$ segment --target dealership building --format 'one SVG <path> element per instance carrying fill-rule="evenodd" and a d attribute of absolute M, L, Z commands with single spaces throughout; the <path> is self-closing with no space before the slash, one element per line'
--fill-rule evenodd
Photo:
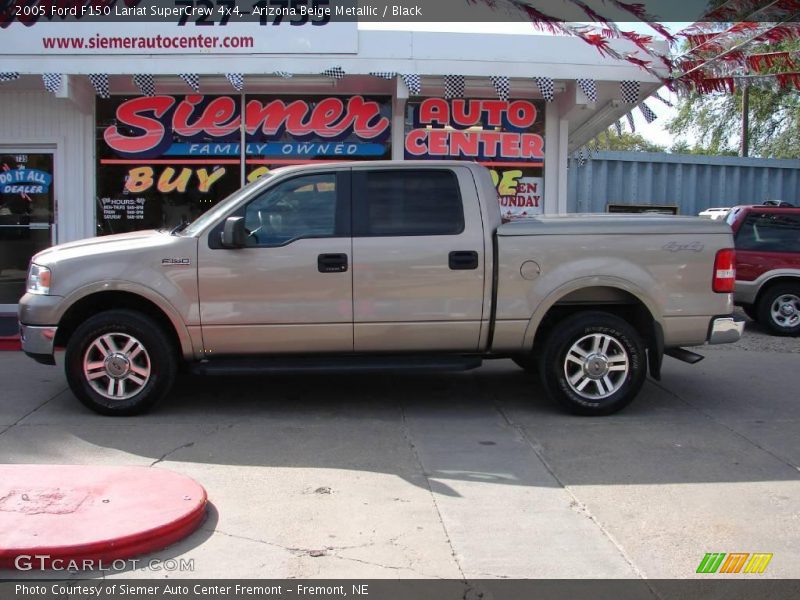
<path fill-rule="evenodd" d="M 170 226 L 191 219 L 248 182 L 279 166 L 314 161 L 397 159 L 460 159 L 480 162 L 492 171 L 502 211 L 508 218 L 567 212 L 568 158 L 598 134 L 636 108 L 661 85 L 658 78 L 628 61 L 606 57 L 582 40 L 573 37 L 371 29 L 352 21 L 270 26 L 267 36 L 258 22 L 211 28 L 162 22 L 59 23 L 13 21 L 0 31 L 0 163 L 0 312 L 11 312 L 23 289 L 25 266 L 33 253 L 47 246 L 92 236 Z M 610 40 L 619 52 L 637 53 L 636 45 L 624 40 Z"/>

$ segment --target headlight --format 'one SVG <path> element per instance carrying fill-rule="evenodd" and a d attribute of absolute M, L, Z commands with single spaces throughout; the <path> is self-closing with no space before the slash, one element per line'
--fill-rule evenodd
<path fill-rule="evenodd" d="M 26 291 L 33 294 L 48 295 L 50 291 L 51 279 L 51 272 L 49 268 L 32 263 L 31 264 L 28 275 L 26 287 Z"/>

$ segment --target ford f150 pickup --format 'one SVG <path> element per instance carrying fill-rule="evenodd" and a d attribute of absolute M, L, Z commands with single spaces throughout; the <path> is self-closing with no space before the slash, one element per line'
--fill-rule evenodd
<path fill-rule="evenodd" d="M 170 231 L 145 231 L 95 238 L 53 247 L 33 257 L 25 293 L 18 306 L 23 350 L 38 361 L 55 365 L 54 348 L 65 347 L 66 379 L 77 398 L 96 412 L 114 415 L 141 413 L 167 394 L 181 364 L 201 373 L 263 373 L 306 369 L 475 368 L 485 359 L 512 358 L 524 369 L 538 372 L 548 394 L 574 413 L 604 415 L 626 406 L 639 392 L 648 372 L 658 379 L 664 353 L 692 363 L 702 357 L 681 347 L 737 341 L 743 324 L 731 316 L 735 276 L 732 234 L 725 222 L 696 218 L 649 215 L 571 215 L 502 223 L 491 172 L 476 164 L 451 161 L 330 163 L 282 168 L 241 189 L 190 224 Z"/>

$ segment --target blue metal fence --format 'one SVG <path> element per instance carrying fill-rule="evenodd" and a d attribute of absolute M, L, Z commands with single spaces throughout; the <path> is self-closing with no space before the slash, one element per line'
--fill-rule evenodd
<path fill-rule="evenodd" d="M 695 215 L 708 207 L 726 207 L 741 204 L 757 204 L 769 199 L 779 199 L 800 205 L 800 160 L 785 160 L 632 152 L 598 152 L 581 167 L 575 159 L 570 159 L 568 173 L 568 212 L 606 212 L 608 204 L 640 204 L 677 205 L 679 214 Z"/>

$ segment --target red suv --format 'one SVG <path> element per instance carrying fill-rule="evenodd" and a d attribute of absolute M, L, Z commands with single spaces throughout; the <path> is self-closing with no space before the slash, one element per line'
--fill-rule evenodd
<path fill-rule="evenodd" d="M 736 274 L 735 303 L 741 306 L 749 316 L 778 335 L 800 335 L 800 208 L 757 205 L 733 207 L 726 217 L 726 222 L 733 228 L 736 251 Z"/>

